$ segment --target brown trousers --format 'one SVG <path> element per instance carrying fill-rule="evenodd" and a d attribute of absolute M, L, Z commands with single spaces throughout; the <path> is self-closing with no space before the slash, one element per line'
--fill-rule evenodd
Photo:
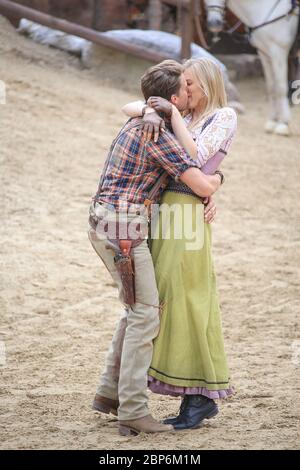
<path fill-rule="evenodd" d="M 147 378 L 147 372 L 151 362 L 153 347 L 153 339 L 157 336 L 159 329 L 159 301 L 152 258 L 145 239 L 141 244 L 133 249 L 133 255 L 135 267 L 135 277 L 136 303 L 131 306 L 126 306 L 117 325 L 106 359 L 104 370 L 101 375 L 97 393 L 103 396 L 113 399 L 119 399 L 120 405 L 118 411 L 118 416 L 120 420 L 136 419 L 148 415 Z M 117 283 L 121 300 L 122 294 L 122 287 L 119 275 L 115 268 L 113 259 L 114 255 L 113 251 L 106 248 L 106 239 L 104 235 L 99 234 L 94 230 L 89 228 L 89 238 L 93 247 L 108 269 L 113 279 Z M 106 207 L 97 206 L 97 216 L 102 216 L 109 222 L 110 216 Z M 127 216 L 130 221 L 145 223 L 146 219 L 133 213 Z"/>

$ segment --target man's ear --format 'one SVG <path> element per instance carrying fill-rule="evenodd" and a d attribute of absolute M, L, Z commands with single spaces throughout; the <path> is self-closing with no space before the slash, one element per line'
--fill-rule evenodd
<path fill-rule="evenodd" d="M 171 104 L 172 104 L 176 106 L 176 105 L 178 101 L 178 97 L 174 94 L 172 95 L 171 96 L 170 100 Z"/>

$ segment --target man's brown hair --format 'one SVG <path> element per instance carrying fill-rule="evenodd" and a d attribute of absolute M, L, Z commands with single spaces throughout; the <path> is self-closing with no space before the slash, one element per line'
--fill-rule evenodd
<path fill-rule="evenodd" d="M 180 79 L 183 72 L 183 68 L 182 65 L 174 60 L 166 60 L 154 66 L 149 68 L 141 78 L 141 88 L 146 101 L 147 101 L 150 96 L 159 96 L 168 100 L 170 100 L 173 94 L 177 95 L 181 85 Z"/>

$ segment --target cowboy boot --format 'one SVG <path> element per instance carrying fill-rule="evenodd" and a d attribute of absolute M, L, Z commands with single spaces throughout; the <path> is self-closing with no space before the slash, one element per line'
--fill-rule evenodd
<path fill-rule="evenodd" d="M 193 429 L 198 428 L 201 424 L 204 419 L 209 419 L 215 416 L 218 412 L 218 408 L 216 404 L 213 400 L 206 397 L 202 395 L 190 395 L 187 404 L 183 413 L 182 413 L 180 421 L 174 424 L 174 430 Z"/>
<path fill-rule="evenodd" d="M 123 436 L 133 435 L 134 436 L 138 435 L 140 432 L 149 433 L 166 432 L 170 431 L 174 431 L 173 426 L 163 424 L 154 419 L 151 414 L 141 418 L 130 420 L 119 420 L 119 433 Z"/>
<path fill-rule="evenodd" d="M 165 424 L 169 424 L 173 425 L 178 423 L 180 421 L 181 417 L 184 412 L 186 405 L 187 407 L 188 399 L 189 395 L 184 395 L 182 399 L 179 411 L 179 414 L 175 417 L 170 417 L 163 420 L 164 425 Z"/>
<path fill-rule="evenodd" d="M 119 406 L 119 401 L 115 400 L 96 394 L 93 401 L 92 406 L 93 409 L 100 412 L 107 414 L 111 413 L 116 416 L 117 416 L 117 410 Z"/>

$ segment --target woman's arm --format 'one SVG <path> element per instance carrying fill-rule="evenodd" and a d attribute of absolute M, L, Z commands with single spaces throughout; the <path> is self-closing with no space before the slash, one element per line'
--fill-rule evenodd
<path fill-rule="evenodd" d="M 122 111 L 129 117 L 138 117 L 143 115 L 147 106 L 143 101 L 140 100 L 138 101 L 128 103 L 122 107 Z"/>
<path fill-rule="evenodd" d="M 180 144 L 186 151 L 189 156 L 196 159 L 197 155 L 197 146 L 193 139 L 182 118 L 180 113 L 177 108 L 164 98 L 154 96 L 148 99 L 147 104 L 152 107 L 155 111 L 159 113 L 163 113 L 166 118 L 171 120 L 172 129 L 177 139 Z"/>
<path fill-rule="evenodd" d="M 181 145 L 192 158 L 195 159 L 197 158 L 197 145 L 193 139 L 191 133 L 187 128 L 185 123 L 180 113 L 177 108 L 173 105 L 172 109 L 171 122 L 174 134 Z"/>

